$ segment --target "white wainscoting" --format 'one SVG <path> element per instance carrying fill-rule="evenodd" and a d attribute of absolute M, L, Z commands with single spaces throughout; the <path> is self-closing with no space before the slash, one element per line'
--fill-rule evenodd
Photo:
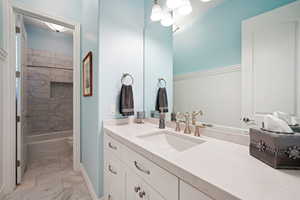
<path fill-rule="evenodd" d="M 3 70 L 6 59 L 7 54 L 4 50 L 0 48 L 0 199 L 2 198 L 3 194 L 4 185 L 3 181 L 4 177 L 3 175 L 4 161 L 3 159 L 4 155 L 3 150 L 4 152 L 3 145 L 3 123 L 3 97 L 4 93 L 3 82 Z"/>
<path fill-rule="evenodd" d="M 196 72 L 174 76 L 174 112 L 190 112 L 196 110 L 202 110 L 204 114 L 200 120 L 208 123 L 221 125 L 224 126 L 237 127 L 242 128 L 241 117 L 241 65 L 235 65 L 215 69 Z"/>

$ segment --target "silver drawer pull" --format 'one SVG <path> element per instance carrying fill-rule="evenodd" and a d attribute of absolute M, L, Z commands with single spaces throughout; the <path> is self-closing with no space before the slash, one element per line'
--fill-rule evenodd
<path fill-rule="evenodd" d="M 140 167 L 137 161 L 134 161 L 134 164 L 136 168 L 144 173 L 148 174 L 149 175 L 150 175 L 150 171 L 148 170 L 143 169 L 141 166 Z"/>
<path fill-rule="evenodd" d="M 117 150 L 117 146 L 112 145 L 111 141 L 110 143 L 109 141 L 108 146 L 112 149 Z"/>
<path fill-rule="evenodd" d="M 140 191 L 139 193 L 139 197 L 142 198 L 147 194 L 143 191 Z"/>
<path fill-rule="evenodd" d="M 113 170 L 112 166 L 110 164 L 108 168 L 109 170 L 112 174 L 117 175 L 117 172 Z"/>
<path fill-rule="evenodd" d="M 135 194 L 136 193 L 137 193 L 142 189 L 138 186 L 134 187 Z"/>

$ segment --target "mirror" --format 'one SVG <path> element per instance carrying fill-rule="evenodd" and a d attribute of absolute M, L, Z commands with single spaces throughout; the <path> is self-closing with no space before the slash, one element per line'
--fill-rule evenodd
<path fill-rule="evenodd" d="M 300 2 L 292 0 L 279 1 L 273 0 L 266 1 L 256 0 L 250 1 L 228 0 L 213 0 L 209 1 L 189 0 L 193 12 L 183 16 L 177 8 L 172 10 L 174 22 L 173 26 L 165 27 L 161 21 L 151 21 L 151 11 L 153 3 L 157 3 L 164 12 L 169 11 L 166 1 L 149 1 L 146 7 L 147 20 L 145 26 L 145 61 L 144 65 L 145 81 L 144 87 L 145 95 L 145 108 L 148 118 L 155 109 L 159 84 L 159 78 L 165 79 L 168 99 L 168 117 L 173 112 L 187 112 L 200 111 L 204 113 L 197 120 L 215 125 L 239 128 L 248 128 L 250 123 L 260 127 L 265 114 L 271 114 L 276 111 L 281 111 L 294 116 L 299 120 L 300 112 L 300 70 L 299 66 L 300 54 L 300 31 L 298 26 L 300 17 Z"/>

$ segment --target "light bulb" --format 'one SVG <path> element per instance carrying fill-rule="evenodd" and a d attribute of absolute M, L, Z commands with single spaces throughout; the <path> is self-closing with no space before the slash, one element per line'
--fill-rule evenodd
<path fill-rule="evenodd" d="M 173 17 L 172 17 L 171 13 L 168 12 L 164 14 L 162 19 L 161 21 L 161 25 L 167 27 L 173 25 L 174 21 Z"/>
<path fill-rule="evenodd" d="M 179 7 L 177 11 L 178 13 L 179 14 L 183 16 L 190 14 L 192 11 L 192 7 L 190 1 L 191 0 L 184 0 L 183 5 Z"/>
<path fill-rule="evenodd" d="M 184 0 L 167 0 L 166 4 L 168 8 L 172 9 L 172 10 L 177 8 L 181 6 L 183 1 Z"/>
<path fill-rule="evenodd" d="M 160 6 L 161 5 L 155 4 L 154 4 L 152 8 L 151 19 L 153 21 L 157 21 L 161 20 L 162 16 L 162 10 Z"/>
<path fill-rule="evenodd" d="M 47 22 L 44 23 L 51 29 L 56 32 L 62 32 L 66 31 L 66 28 L 62 26 L 55 24 Z"/>

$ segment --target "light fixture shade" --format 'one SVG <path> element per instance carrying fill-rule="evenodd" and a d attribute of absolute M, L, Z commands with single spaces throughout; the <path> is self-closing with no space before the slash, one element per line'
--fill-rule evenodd
<path fill-rule="evenodd" d="M 168 8 L 172 9 L 172 10 L 177 8 L 181 6 L 183 2 L 183 0 L 167 0 L 166 4 Z"/>
<path fill-rule="evenodd" d="M 158 21 L 162 19 L 162 17 L 163 13 L 161 8 L 159 4 L 154 4 L 152 8 L 151 17 L 150 17 L 152 21 Z"/>
<path fill-rule="evenodd" d="M 208 2 L 212 0 L 210 0 L 200 0 L 203 2 Z"/>
<path fill-rule="evenodd" d="M 161 21 L 161 25 L 167 27 L 173 25 L 174 21 L 174 20 L 170 12 L 166 12 L 163 16 L 162 20 Z"/>
<path fill-rule="evenodd" d="M 178 8 L 177 13 L 183 16 L 190 14 L 192 11 L 192 7 L 190 1 L 191 0 L 183 0 L 183 4 L 182 6 Z"/>
<path fill-rule="evenodd" d="M 47 22 L 44 23 L 51 29 L 56 32 L 62 32 L 66 31 L 66 28 L 62 26 L 55 24 Z"/>

